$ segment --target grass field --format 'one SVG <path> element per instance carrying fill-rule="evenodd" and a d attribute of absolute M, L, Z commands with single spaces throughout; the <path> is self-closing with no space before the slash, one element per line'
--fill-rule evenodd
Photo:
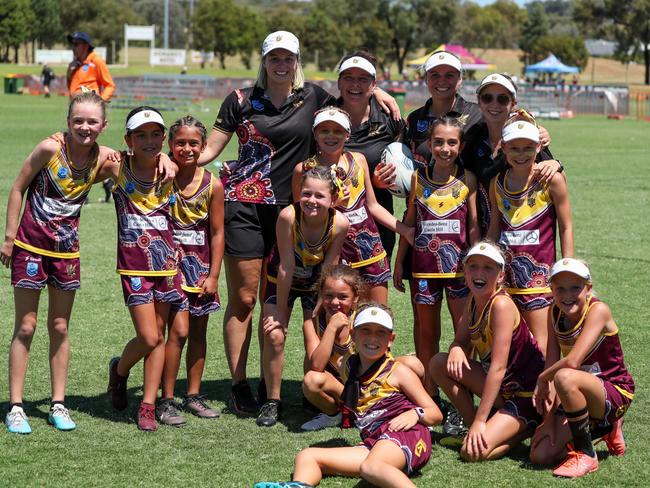
<path fill-rule="evenodd" d="M 225 411 L 220 420 L 212 422 L 191 418 L 183 429 L 161 427 L 155 435 L 137 431 L 133 418 L 141 393 L 141 365 L 132 372 L 129 391 L 130 407 L 125 413 L 112 412 L 105 394 L 108 362 L 134 334 L 115 271 L 115 219 L 113 205 L 96 203 L 102 192 L 100 187 L 94 188 L 81 219 L 83 285 L 76 299 L 71 322 L 72 353 L 66 403 L 79 427 L 72 433 L 60 433 L 46 423 L 50 391 L 47 357 L 47 333 L 43 322 L 47 308 L 47 293 L 42 294 L 40 326 L 33 343 L 25 393 L 26 407 L 34 433 L 23 437 L 0 431 L 2 486 L 188 486 L 251 487 L 255 481 L 289 479 L 295 454 L 309 445 L 343 445 L 358 442 L 358 432 L 331 429 L 315 433 L 301 433 L 299 425 L 307 419 L 300 408 L 300 386 L 303 351 L 298 320 L 291 322 L 283 396 L 286 405 L 282 423 L 270 429 L 259 429 L 253 419 L 239 419 Z M 597 293 L 611 307 L 620 326 L 626 358 L 637 385 L 637 396 L 626 417 L 625 432 L 629 447 L 624 458 L 607 458 L 605 446 L 598 446 L 601 469 L 571 486 L 650 486 L 650 461 L 644 447 L 650 434 L 648 387 L 650 360 L 646 347 L 650 339 L 648 305 L 650 282 L 650 220 L 647 216 L 650 202 L 650 183 L 647 165 L 650 148 L 650 124 L 631 120 L 611 121 L 597 116 L 561 121 L 544 121 L 553 138 L 552 150 L 566 165 L 573 207 L 577 255 L 591 263 Z M 5 215 L 7 193 L 26 155 L 40 139 L 63 127 L 67 100 L 0 95 L 0 214 Z M 567 486 L 567 482 L 554 480 L 549 471 L 529 467 L 525 444 L 500 461 L 474 465 L 460 462 L 457 452 L 435 445 L 430 463 L 414 481 L 419 486 Z M 215 313 L 210 321 L 208 361 L 203 389 L 214 406 L 224 408 L 230 381 L 221 338 L 222 313 Z M 0 412 L 4 418 L 7 407 L 7 353 L 13 327 L 13 301 L 7 268 L 0 268 Z M 396 312 L 398 336 L 394 350 L 399 354 L 412 352 L 410 308 L 405 296 L 391 290 L 391 302 Z M 116 149 L 121 148 L 125 111 L 111 110 L 108 131 L 99 141 Z M 322 487 L 361 487 L 369 485 L 342 478 L 327 478 Z M 249 362 L 249 375 L 256 379 L 259 361 L 255 344 Z M 215 101 L 208 112 L 195 114 L 208 125 L 213 123 L 218 105 Z M 186 375 L 181 371 L 176 395 L 184 393 Z M 450 342 L 451 324 L 446 321 L 443 348 Z M 225 159 L 235 157 L 236 145 L 230 144 Z M 226 286 L 222 276 L 221 295 L 225 302 Z M 181 114 L 164 113 L 169 122 Z"/>

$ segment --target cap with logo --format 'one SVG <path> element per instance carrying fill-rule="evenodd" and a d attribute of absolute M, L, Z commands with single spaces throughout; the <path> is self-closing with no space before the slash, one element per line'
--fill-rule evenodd
<path fill-rule="evenodd" d="M 357 313 L 355 318 L 353 328 L 356 328 L 368 324 L 377 324 L 391 331 L 393 330 L 393 321 L 389 313 L 381 308 L 372 306 L 374 307 L 368 307 Z"/>
<path fill-rule="evenodd" d="M 376 75 L 376 70 L 372 63 L 366 59 L 360 56 L 353 56 L 353 57 L 346 59 L 340 66 L 338 70 L 339 75 L 345 71 L 345 70 L 353 68 L 358 68 L 366 72 L 373 77 L 377 76 Z"/>
<path fill-rule="evenodd" d="M 328 109 L 325 109 L 317 113 L 313 125 L 313 129 L 314 129 L 323 122 L 330 121 L 334 122 L 344 128 L 347 132 L 351 131 L 350 121 L 348 116 L 340 110 L 336 108 L 332 108 Z"/>
<path fill-rule="evenodd" d="M 517 96 L 517 92 L 515 87 L 512 81 L 505 76 L 497 73 L 498 74 L 492 74 L 485 77 L 477 88 L 476 93 L 478 94 L 487 86 L 494 84 L 500 85 L 506 89 L 515 100 Z"/>
<path fill-rule="evenodd" d="M 424 71 L 427 72 L 432 69 L 436 67 L 441 65 L 445 65 L 450 66 L 456 69 L 457 71 L 462 72 L 462 65 L 460 59 L 452 53 L 444 51 L 440 51 L 432 54 L 426 61 L 424 67 Z"/>
<path fill-rule="evenodd" d="M 560 273 L 565 272 L 573 274 L 591 283 L 591 276 L 589 268 L 582 261 L 572 258 L 564 258 L 557 261 L 551 268 L 549 281 L 552 281 L 553 277 Z"/>
<path fill-rule="evenodd" d="M 126 129 L 130 132 L 147 123 L 156 123 L 160 125 L 165 130 L 165 125 L 164 121 L 162 117 L 158 112 L 151 110 L 143 110 L 136 113 L 129 118 L 126 123 Z"/>
<path fill-rule="evenodd" d="M 470 257 L 475 256 L 483 256 L 488 258 L 497 263 L 500 267 L 504 267 L 505 263 L 503 256 L 499 250 L 496 246 L 490 243 L 484 242 L 480 242 L 472 247 L 462 261 L 464 265 Z"/>
<path fill-rule="evenodd" d="M 262 47 L 262 56 L 266 56 L 271 51 L 275 49 L 284 49 L 296 55 L 299 55 L 299 40 L 295 35 L 287 31 L 277 31 L 268 35 L 263 42 Z"/>
<path fill-rule="evenodd" d="M 516 121 L 511 123 L 503 128 L 502 135 L 503 142 L 508 142 L 517 139 L 526 139 L 538 143 L 540 142 L 540 138 L 539 129 L 532 123 L 525 121 Z"/>

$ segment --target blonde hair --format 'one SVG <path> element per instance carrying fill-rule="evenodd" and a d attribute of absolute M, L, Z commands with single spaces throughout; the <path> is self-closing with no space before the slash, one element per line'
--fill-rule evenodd
<path fill-rule="evenodd" d="M 301 56 L 297 55 L 297 64 L 292 83 L 292 90 L 300 90 L 304 88 L 305 78 L 301 63 L 300 57 Z M 266 69 L 264 63 L 266 56 L 261 59 L 258 70 L 257 79 L 254 85 L 264 90 L 267 88 L 267 76 Z"/>

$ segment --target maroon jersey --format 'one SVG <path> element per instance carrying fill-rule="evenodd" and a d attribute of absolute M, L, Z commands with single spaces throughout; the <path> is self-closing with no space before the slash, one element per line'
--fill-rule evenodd
<path fill-rule="evenodd" d="M 513 327 L 512 336 L 506 370 L 499 393 L 506 398 L 514 396 L 531 397 L 538 377 L 544 368 L 544 359 L 541 351 L 535 339 L 532 335 L 523 317 L 517 312 L 519 316 L 517 323 Z M 471 324 L 469 328 L 471 341 L 478 354 L 483 369 L 487 373 L 490 367 L 494 335 L 491 319 L 491 312 L 495 297 L 508 295 L 504 290 L 500 288 L 490 299 L 483 309 L 479 312 L 476 308 L 473 297 L 469 303 L 469 308 Z"/>
<path fill-rule="evenodd" d="M 492 183 L 497 205 L 501 215 L 499 243 L 506 247 L 506 290 L 512 294 L 537 294 L 550 292 L 548 281 L 550 269 L 556 259 L 555 239 L 556 235 L 556 212 L 548 189 L 539 182 L 534 182 L 522 190 L 515 192 L 507 189 L 507 175 L 509 170 L 506 170 L 493 179 Z"/>
<path fill-rule="evenodd" d="M 336 340 L 334 341 L 328 364 L 326 369 L 340 381 L 340 367 L 344 358 L 354 353 L 354 344 L 349 334 L 347 340 L 342 344 L 337 343 Z M 324 333 L 327 327 L 327 322 L 325 312 L 321 312 L 314 323 L 314 329 L 319 339 L 322 339 Z"/>
<path fill-rule="evenodd" d="M 81 209 L 94 182 L 99 167 L 98 162 L 99 151 L 97 146 L 94 147 L 89 163 L 81 170 L 75 167 L 68 153 L 66 144 L 62 144 L 52 158 L 37 174 L 29 186 L 25 207 L 14 243 L 19 247 L 37 254 L 60 258 L 79 258 L 79 243 L 78 228 Z"/>
<path fill-rule="evenodd" d="M 138 179 L 131 170 L 131 156 L 121 164 L 117 181 L 112 189 L 118 220 L 118 233 L 117 272 L 122 275 L 137 276 L 174 276 L 177 272 L 176 251 L 170 214 L 170 205 L 176 198 L 173 193 L 173 182 L 162 184 L 162 177 L 150 182 Z"/>
<path fill-rule="evenodd" d="M 173 234 L 179 250 L 179 264 L 183 279 L 182 288 L 186 291 L 194 293 L 200 293 L 202 284 L 210 271 L 210 230 L 209 211 L 212 192 L 212 186 L 213 178 L 211 173 L 203 168 L 199 168 L 200 179 L 198 184 L 187 197 L 174 185 L 174 193 L 175 197 L 171 205 L 171 214 L 174 225 Z"/>
<path fill-rule="evenodd" d="M 467 220 L 469 191 L 466 172 L 456 167 L 454 173 L 446 182 L 436 182 L 429 176 L 430 168 L 417 169 L 415 187 L 412 191 L 416 214 L 416 228 L 412 258 L 412 277 L 417 278 L 447 278 L 462 277 L 462 259 L 467 250 L 468 242 L 466 224 Z"/>
<path fill-rule="evenodd" d="M 623 353 L 618 333 L 618 328 L 615 324 L 615 331 L 607 332 L 604 326 L 595 343 L 581 364 L 580 369 L 590 373 L 604 380 L 610 381 L 623 395 L 628 396 L 634 393 L 635 388 L 633 379 L 625 365 Z M 551 309 L 554 331 L 564 357 L 568 355 L 582 332 L 587 315 L 594 305 L 601 301 L 590 295 L 584 314 L 576 325 L 572 326 L 557 306 L 553 305 Z"/>
<path fill-rule="evenodd" d="M 318 279 L 322 262 L 333 241 L 335 224 L 335 210 L 330 207 L 320 240 L 315 243 L 310 243 L 303 237 L 301 228 L 302 212 L 299 203 L 295 203 L 291 206 L 295 216 L 294 222 L 292 226 L 293 250 L 295 261 L 295 266 L 292 279 L 291 289 L 297 291 L 312 291 Z M 272 283 L 277 284 L 277 275 L 280 262 L 280 256 L 277 244 L 275 244 L 268 259 L 267 266 L 267 279 Z"/>

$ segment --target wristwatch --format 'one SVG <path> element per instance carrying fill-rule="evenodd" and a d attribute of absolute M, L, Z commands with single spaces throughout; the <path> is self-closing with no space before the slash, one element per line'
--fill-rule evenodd
<path fill-rule="evenodd" d="M 418 421 L 421 422 L 422 422 L 425 416 L 425 412 L 423 408 L 419 407 L 415 407 L 415 410 L 418 416 Z"/>

